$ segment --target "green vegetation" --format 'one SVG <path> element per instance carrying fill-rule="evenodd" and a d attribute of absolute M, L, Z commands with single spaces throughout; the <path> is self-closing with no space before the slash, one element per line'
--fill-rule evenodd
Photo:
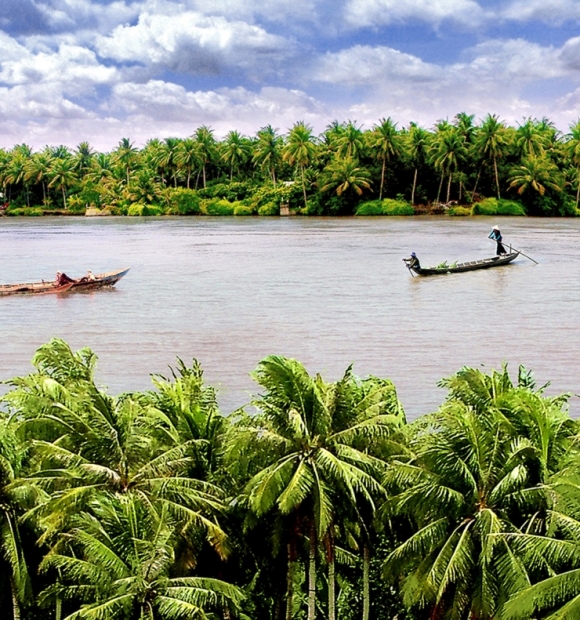
<path fill-rule="evenodd" d="M 251 138 L 232 130 L 219 142 L 210 127 L 201 126 L 188 138 L 152 139 L 140 150 L 127 138 L 121 139 L 117 147 L 108 153 L 97 153 L 84 141 L 74 151 L 61 145 L 34 152 L 25 143 L 0 151 L 0 190 L 8 215 L 36 215 L 42 213 L 83 214 L 87 208 L 105 209 L 113 215 L 228 215 L 239 214 L 279 215 L 281 205 L 288 205 L 291 213 L 306 215 L 411 215 L 415 213 L 446 213 L 453 215 L 514 215 L 577 216 L 580 198 L 580 120 L 563 135 L 546 119 L 524 119 L 518 127 L 509 127 L 493 114 L 476 123 L 473 115 L 459 113 L 452 121 L 440 120 L 430 131 L 413 124 L 400 128 L 388 117 L 365 131 L 354 122 L 333 122 L 318 137 L 305 122 L 297 122 L 284 136 L 268 125 Z"/>
<path fill-rule="evenodd" d="M 380 377 L 357 378 L 350 366 L 339 381 L 327 383 L 320 375 L 310 376 L 299 361 L 277 356 L 264 358 L 253 373 L 259 395 L 251 401 L 252 410 L 220 415 L 214 389 L 205 384 L 199 362 L 179 362 L 169 378 L 153 374 L 151 391 L 110 396 L 94 382 L 96 356 L 89 348 L 75 352 L 56 338 L 36 351 L 32 374 L 5 381 L 9 390 L 0 400 L 0 614 L 14 620 L 60 619 L 165 620 L 188 618 L 238 619 L 419 620 L 426 618 L 519 619 L 577 617 L 580 562 L 579 422 L 568 416 L 568 394 L 548 397 L 522 366 L 513 381 L 506 368 L 486 374 L 468 367 L 439 383 L 448 395 L 439 409 L 408 425 L 392 381 Z"/>

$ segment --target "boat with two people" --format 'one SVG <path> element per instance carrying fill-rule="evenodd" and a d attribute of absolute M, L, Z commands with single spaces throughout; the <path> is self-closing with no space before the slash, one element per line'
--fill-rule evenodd
<path fill-rule="evenodd" d="M 423 276 L 439 275 L 453 273 L 457 273 L 497 267 L 509 264 L 519 256 L 521 252 L 511 249 L 508 253 L 488 258 L 464 262 L 460 263 L 456 262 L 449 265 L 446 261 L 434 267 L 422 267 L 416 254 L 413 252 L 410 258 L 404 258 L 403 260 L 411 273 Z"/>
<path fill-rule="evenodd" d="M 36 295 L 62 293 L 91 290 L 111 287 L 115 285 L 121 278 L 127 274 L 130 268 L 126 268 L 120 270 L 112 271 L 99 274 L 93 274 L 89 270 L 85 276 L 76 279 L 58 271 L 56 279 L 52 281 L 41 280 L 40 282 L 0 285 L 0 296 L 21 295 Z"/>

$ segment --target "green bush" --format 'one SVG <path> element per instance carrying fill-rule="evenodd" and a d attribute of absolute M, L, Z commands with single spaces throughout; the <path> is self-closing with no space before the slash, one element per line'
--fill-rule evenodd
<path fill-rule="evenodd" d="M 490 198 L 486 198 L 480 202 L 474 204 L 472 211 L 473 215 L 494 215 L 517 216 L 522 216 L 527 215 L 523 205 L 519 202 L 505 199 Z"/>
<path fill-rule="evenodd" d="M 197 192 L 193 190 L 184 188 L 170 188 L 167 193 L 168 209 L 169 213 L 180 215 L 198 215 L 201 211 L 201 201 Z"/>
<path fill-rule="evenodd" d="M 234 210 L 234 216 L 251 216 L 255 214 L 254 210 L 251 206 L 247 206 L 239 202 L 235 203 Z"/>
<path fill-rule="evenodd" d="M 11 216 L 24 216 L 35 217 L 42 216 L 43 212 L 42 208 L 38 207 L 28 208 L 24 208 L 18 207 L 20 208 L 10 208 L 6 211 L 6 215 Z"/>
<path fill-rule="evenodd" d="M 376 216 L 383 215 L 383 208 L 382 201 L 376 200 L 372 201 L 367 201 L 360 204 L 358 206 L 355 213 L 356 216 Z"/>
<path fill-rule="evenodd" d="M 450 216 L 471 216 L 472 214 L 472 210 L 470 207 L 454 206 L 456 207 L 452 207 L 446 212 Z"/>
<path fill-rule="evenodd" d="M 383 212 L 385 215 L 396 216 L 403 216 L 414 215 L 415 213 L 414 209 L 411 204 L 403 200 L 389 199 L 385 199 L 382 201 L 383 205 Z"/>
<path fill-rule="evenodd" d="M 258 209 L 258 215 L 263 216 L 278 216 L 280 213 L 279 205 L 274 202 L 267 202 L 261 205 Z"/>
<path fill-rule="evenodd" d="M 231 216 L 234 212 L 234 205 L 227 200 L 219 199 L 210 199 L 201 201 L 201 208 L 202 212 L 211 216 Z"/>
<path fill-rule="evenodd" d="M 138 216 L 142 217 L 147 216 L 154 216 L 161 215 L 163 211 L 160 207 L 153 205 L 145 205 L 141 203 L 135 203 L 130 206 L 127 211 L 127 216 Z"/>

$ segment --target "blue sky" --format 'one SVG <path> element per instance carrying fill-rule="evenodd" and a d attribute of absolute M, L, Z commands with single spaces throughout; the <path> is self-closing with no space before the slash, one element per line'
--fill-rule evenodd
<path fill-rule="evenodd" d="M 97 150 L 110 150 L 125 136 L 141 147 L 148 139 L 191 135 L 200 124 L 210 125 L 220 138 L 233 128 L 250 136 L 267 123 L 286 133 L 295 121 L 304 120 L 320 133 L 332 120 L 351 120 L 366 128 L 389 115 L 402 127 L 413 121 L 429 128 L 438 120 L 464 111 L 481 119 L 489 112 L 514 125 L 528 117 L 550 117 L 563 132 L 580 117 L 580 0 L 28 0 L 0 0 L 0 147 L 24 142 L 39 150 L 46 144 L 76 146 L 85 139 Z"/>

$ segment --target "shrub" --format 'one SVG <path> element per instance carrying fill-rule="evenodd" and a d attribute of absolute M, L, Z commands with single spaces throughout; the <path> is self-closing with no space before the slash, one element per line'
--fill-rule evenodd
<path fill-rule="evenodd" d="M 162 210 L 160 207 L 153 205 L 145 205 L 141 203 L 135 203 L 130 206 L 127 211 L 127 216 L 139 216 L 143 217 L 148 216 L 156 216 L 162 214 Z"/>
<path fill-rule="evenodd" d="M 234 216 L 251 216 L 255 214 L 254 210 L 251 206 L 247 206 L 239 202 L 235 203 L 234 210 Z"/>
<path fill-rule="evenodd" d="M 473 204 L 472 215 L 493 215 L 516 216 L 524 216 L 526 213 L 524 206 L 519 202 L 512 200 L 492 198 L 485 198 L 483 201 Z"/>
<path fill-rule="evenodd" d="M 167 192 L 168 212 L 180 215 L 198 215 L 201 211 L 201 201 L 197 192 L 193 190 L 184 188 L 169 188 L 168 192 Z"/>
<path fill-rule="evenodd" d="M 202 200 L 201 205 L 202 212 L 208 215 L 213 216 L 229 216 L 233 215 L 234 211 L 234 205 L 230 202 L 226 200 L 220 199 L 209 199 L 207 200 Z"/>
<path fill-rule="evenodd" d="M 372 201 L 367 201 L 360 204 L 356 210 L 355 215 L 358 216 L 376 216 L 383 215 L 383 210 L 382 201 L 376 200 Z"/>
<path fill-rule="evenodd" d="M 402 200 L 390 199 L 385 199 L 382 201 L 383 205 L 383 212 L 385 215 L 396 216 L 403 216 L 414 215 L 415 213 L 414 209 L 411 204 L 407 202 Z"/>
<path fill-rule="evenodd" d="M 280 213 L 279 205 L 274 202 L 267 202 L 258 208 L 258 215 L 263 216 L 278 216 Z"/>
<path fill-rule="evenodd" d="M 456 206 L 451 208 L 446 213 L 450 216 L 471 216 L 472 214 L 472 209 L 469 207 Z"/>
<path fill-rule="evenodd" d="M 10 208 L 6 211 L 6 215 L 11 216 L 22 216 L 37 217 L 43 215 L 43 210 L 39 207 L 35 207 L 31 208 Z"/>

